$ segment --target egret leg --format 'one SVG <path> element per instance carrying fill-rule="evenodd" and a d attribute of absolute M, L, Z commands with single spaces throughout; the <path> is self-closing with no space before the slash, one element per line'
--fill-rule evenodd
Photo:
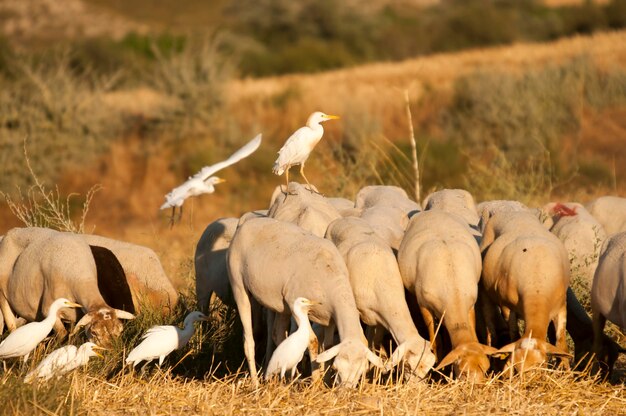
<path fill-rule="evenodd" d="M 183 213 L 183 207 L 182 204 L 179 208 L 179 212 L 178 217 L 176 221 L 179 222 L 181 221 Z"/>
<path fill-rule="evenodd" d="M 321 195 L 321 193 L 313 189 L 313 187 L 310 183 L 306 177 L 304 173 L 304 161 L 300 166 L 300 173 L 305 180 L 307 184 L 309 187 L 309 191 L 313 193 L 317 193 L 317 194 Z"/>
<path fill-rule="evenodd" d="M 296 193 L 294 192 L 289 192 L 289 170 L 291 166 L 287 166 L 286 171 L 285 169 L 286 183 L 286 187 L 284 192 L 283 192 L 286 196 L 291 195 L 296 195 Z"/>
<path fill-rule="evenodd" d="M 176 209 L 175 206 L 172 206 L 172 210 L 170 218 L 170 229 L 172 229 L 174 224 L 175 217 L 175 213 Z"/>

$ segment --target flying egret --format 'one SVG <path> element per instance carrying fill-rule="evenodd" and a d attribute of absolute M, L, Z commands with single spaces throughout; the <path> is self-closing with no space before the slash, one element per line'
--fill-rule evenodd
<path fill-rule="evenodd" d="M 194 322 L 209 319 L 201 312 L 195 311 L 188 314 L 185 319 L 183 329 L 171 325 L 155 326 L 149 329 L 142 337 L 142 342 L 131 351 L 126 359 L 127 364 L 132 363 L 134 368 L 140 361 L 146 361 L 144 367 L 150 362 L 158 357 L 160 368 L 166 356 L 175 350 L 183 347 L 188 343 L 194 332 Z"/>
<path fill-rule="evenodd" d="M 199 172 L 194 175 L 189 177 L 187 181 L 175 188 L 165 196 L 166 202 L 159 208 L 162 210 L 172 207 L 172 223 L 174 218 L 176 207 L 180 207 L 179 218 L 182 216 L 182 206 L 186 198 L 207 193 L 213 193 L 215 190 L 215 185 L 226 181 L 212 175 L 248 156 L 258 149 L 261 143 L 262 135 L 258 134 L 257 136 L 233 154 L 227 159 L 210 166 L 203 167 Z"/>
<path fill-rule="evenodd" d="M 286 174 L 287 192 L 289 181 L 289 170 L 291 166 L 300 164 L 300 173 L 312 191 L 312 187 L 304 173 L 304 165 L 312 150 L 321 139 L 325 130 L 320 123 L 333 119 L 339 119 L 339 117 L 334 115 L 330 115 L 317 111 L 310 115 L 305 126 L 298 129 L 289 137 L 278 153 L 279 155 L 273 166 L 273 173 L 280 176 L 285 172 Z"/>
<path fill-rule="evenodd" d="M 32 322 L 15 329 L 0 345 L 0 358 L 4 359 L 15 357 L 23 357 L 25 363 L 28 359 L 29 355 L 37 346 L 51 331 L 57 318 L 58 313 L 61 309 L 70 307 L 74 308 L 81 307 L 81 305 L 70 301 L 64 298 L 57 298 L 51 305 L 47 317 L 43 320 L 39 322 Z"/>
<path fill-rule="evenodd" d="M 302 297 L 298 297 L 294 302 L 293 306 L 292 313 L 298 326 L 298 329 L 277 346 L 269 362 L 266 372 L 266 380 L 279 372 L 282 380 L 288 368 L 291 372 L 291 378 L 293 378 L 298 363 L 302 360 L 304 353 L 308 346 L 312 329 L 308 317 L 308 312 L 310 308 L 318 303 L 314 302 Z"/>
<path fill-rule="evenodd" d="M 90 342 L 86 342 L 79 347 L 72 345 L 68 345 L 57 349 L 45 357 L 34 370 L 28 373 L 23 382 L 30 383 L 36 379 L 48 380 L 54 376 L 59 376 L 75 369 L 79 367 L 87 364 L 90 357 L 95 356 L 104 357 L 95 350 L 105 350 L 105 348 L 100 347 L 94 343 Z"/>

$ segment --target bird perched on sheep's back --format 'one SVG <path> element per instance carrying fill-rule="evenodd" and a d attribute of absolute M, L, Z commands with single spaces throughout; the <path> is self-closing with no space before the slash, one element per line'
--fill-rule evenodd
<path fill-rule="evenodd" d="M 184 202 L 188 197 L 195 196 L 207 193 L 213 193 L 216 185 L 226 181 L 213 175 L 217 172 L 235 163 L 248 156 L 258 149 L 261 143 L 262 135 L 259 134 L 227 159 L 210 166 L 205 166 L 197 173 L 189 178 L 186 182 L 175 188 L 165 196 L 166 201 L 160 208 L 161 210 L 172 207 L 172 214 L 171 221 L 174 221 L 176 207 L 180 207 L 179 218 L 182 216 L 182 206 Z"/>
<path fill-rule="evenodd" d="M 81 307 L 81 305 L 70 301 L 64 298 L 58 298 L 52 303 L 45 319 L 39 322 L 32 322 L 15 329 L 0 345 L 0 358 L 3 359 L 15 357 L 23 357 L 24 362 L 26 362 L 30 354 L 37 346 L 51 331 L 57 319 L 59 311 L 63 308 L 72 308 Z"/>
<path fill-rule="evenodd" d="M 286 183 L 288 189 L 289 179 L 289 167 L 300 164 L 300 173 L 312 191 L 311 185 L 306 177 L 304 173 L 304 165 L 310 154 L 313 149 L 323 136 L 324 130 L 321 124 L 322 122 L 333 119 L 339 119 L 339 117 L 334 115 L 330 115 L 317 111 L 310 115 L 305 126 L 298 129 L 289 137 L 278 153 L 279 155 L 273 166 L 273 173 L 279 176 L 286 172 Z"/>
<path fill-rule="evenodd" d="M 90 342 L 86 342 L 79 347 L 72 345 L 68 345 L 60 348 L 54 351 L 45 357 L 34 370 L 28 373 L 24 380 L 25 383 L 29 383 L 38 378 L 44 380 L 48 380 L 54 376 L 60 376 L 88 363 L 89 358 L 94 356 L 103 357 L 95 350 L 104 350 L 105 348 L 100 347 L 94 343 Z"/>
<path fill-rule="evenodd" d="M 294 302 L 292 312 L 298 326 L 298 329 L 277 346 L 269 362 L 266 372 L 266 379 L 280 372 L 280 377 L 283 378 L 287 370 L 290 370 L 292 379 L 298 363 L 302 360 L 304 353 L 308 346 L 312 330 L 308 317 L 308 313 L 309 309 L 318 303 L 299 296 Z"/>
<path fill-rule="evenodd" d="M 146 361 L 146 365 L 154 359 L 159 359 L 159 366 L 161 366 L 166 356 L 175 350 L 183 347 L 188 343 L 194 332 L 194 322 L 205 320 L 208 318 L 201 312 L 195 311 L 187 315 L 184 321 L 184 328 L 181 329 L 172 325 L 155 326 L 149 329 L 142 337 L 142 342 L 131 351 L 126 359 L 126 364 L 132 364 L 134 368 L 140 361 Z"/>

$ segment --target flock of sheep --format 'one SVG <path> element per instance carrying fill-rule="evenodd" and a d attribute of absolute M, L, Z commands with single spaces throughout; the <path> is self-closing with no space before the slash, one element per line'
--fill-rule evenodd
<path fill-rule="evenodd" d="M 368 186 L 359 191 L 354 202 L 340 198 L 326 198 L 312 189 L 291 181 L 287 190 L 276 187 L 269 210 L 248 213 L 239 218 L 222 218 L 207 226 L 197 246 L 195 258 L 198 305 L 205 311 L 214 296 L 238 308 L 244 331 L 244 349 L 253 382 L 258 384 L 255 354 L 255 333 L 267 326 L 266 357 L 288 336 L 294 302 L 301 297 L 317 302 L 310 308 L 309 317 L 315 323 L 308 347 L 314 378 L 318 373 L 318 365 L 333 358 L 338 383 L 354 386 L 372 363 L 386 371 L 400 363 L 406 379 L 423 379 L 436 362 L 438 370 L 451 365 L 455 376 L 483 381 L 492 367 L 490 357 L 508 357 L 506 366 L 522 372 L 556 357 L 568 369 L 571 357 L 565 339 L 566 327 L 575 343 L 576 361 L 593 353 L 604 369 L 610 370 L 621 348 L 602 333 L 606 318 L 625 328 L 626 230 L 626 198 L 601 197 L 585 206 L 574 203 L 550 203 L 540 209 L 531 209 L 516 201 L 487 201 L 476 205 L 468 191 L 447 189 L 433 193 L 423 201 L 423 209 L 400 188 L 389 186 Z M 594 318 L 593 323 L 569 288 L 571 274 L 579 275 L 589 287 Z M 389 333 L 397 346 L 386 362 L 372 351 L 382 351 L 385 334 Z M 436 337 L 436 320 L 442 321 L 450 346 Z M 416 325 L 420 315 L 425 325 L 424 340 Z M 553 343 L 547 341 L 551 321 L 554 325 Z M 520 337 L 517 320 L 524 319 L 524 332 Z"/>
<path fill-rule="evenodd" d="M 320 123 L 339 117 L 316 112 L 285 143 L 274 166 L 274 173 L 286 176 L 286 185 L 275 189 L 268 210 L 250 212 L 239 218 L 221 218 L 208 226 L 198 242 L 195 255 L 197 301 L 204 314 L 215 299 L 238 309 L 244 332 L 244 350 L 253 383 L 258 386 L 254 340 L 265 339 L 266 375 L 292 373 L 308 348 L 312 377 L 319 377 L 324 363 L 332 360 L 338 384 L 354 387 L 372 364 L 386 372 L 399 365 L 406 379 L 421 380 L 431 371 L 451 366 L 455 376 L 480 381 L 488 376 L 498 357 L 507 357 L 505 368 L 522 372 L 556 358 L 568 369 L 571 356 L 566 343 L 567 330 L 575 343 L 575 365 L 586 355 L 609 373 L 621 348 L 603 333 L 606 319 L 626 328 L 626 198 L 604 196 L 584 206 L 576 203 L 552 203 L 535 210 L 515 201 L 488 201 L 477 204 L 466 190 L 447 189 L 432 193 L 420 205 L 395 186 L 369 186 L 359 190 L 355 200 L 323 197 L 307 180 L 307 187 L 288 180 L 289 167 L 300 164 L 302 177 L 305 160 L 324 133 Z M 0 345 L 0 358 L 25 357 L 54 328 L 59 336 L 67 334 L 63 321 L 75 322 L 73 333 L 84 327 L 91 344 L 80 348 L 69 346 L 56 354 L 81 365 L 93 354 L 95 345 L 105 345 L 122 331 L 121 319 L 131 319 L 144 307 L 158 308 L 169 314 L 179 298 L 154 252 L 148 248 L 93 235 L 81 235 L 40 228 L 15 228 L 0 238 L 0 335 L 5 325 L 11 333 Z M 160 365 L 168 353 L 186 344 L 193 332 L 193 322 L 206 318 L 200 311 L 188 315 L 183 329 L 165 325 L 151 328 L 127 359 L 130 364 L 158 358 Z M 214 191 L 214 185 L 224 181 L 211 175 L 253 153 L 261 143 L 260 134 L 225 161 L 206 167 L 167 195 L 163 208 L 181 209 L 185 198 Z M 572 275 L 579 276 L 591 299 L 592 321 L 570 288 Z M 385 356 L 388 335 L 396 347 Z M 294 317 L 299 329 L 288 338 Z M 518 318 L 524 321 L 523 335 L 519 335 Z"/>

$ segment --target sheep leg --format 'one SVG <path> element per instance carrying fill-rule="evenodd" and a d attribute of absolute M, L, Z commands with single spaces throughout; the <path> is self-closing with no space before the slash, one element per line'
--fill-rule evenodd
<path fill-rule="evenodd" d="M 564 304 L 558 313 L 556 318 L 553 321 L 555 327 L 556 333 L 556 346 L 560 349 L 565 352 L 567 351 L 566 333 L 567 308 Z M 561 364 L 565 370 L 569 370 L 569 359 L 566 357 L 561 357 Z"/>
<path fill-rule="evenodd" d="M 266 370 L 272 355 L 274 351 L 275 347 L 273 340 L 273 329 L 275 317 L 275 312 L 270 310 L 265 309 L 264 311 L 266 315 L 266 348 L 263 366 L 264 370 Z"/>
<path fill-rule="evenodd" d="M 16 329 L 17 325 L 15 316 L 12 311 L 9 304 L 7 299 L 4 293 L 0 293 L 0 310 L 4 318 L 8 331 L 12 331 Z"/>
<path fill-rule="evenodd" d="M 508 307 L 501 306 L 502 314 L 504 318 L 508 325 L 508 331 L 512 342 L 516 341 L 520 338 L 519 334 L 519 330 L 517 324 L 517 317 L 515 312 L 510 310 Z"/>
<path fill-rule="evenodd" d="M 310 331 L 309 338 L 308 350 L 309 354 L 311 369 L 311 376 L 314 381 L 319 380 L 321 372 L 320 371 L 320 364 L 315 361 L 317 357 L 319 349 L 319 343 L 316 335 L 314 331 Z"/>
<path fill-rule="evenodd" d="M 276 347 L 285 340 L 288 334 L 291 322 L 291 314 L 288 312 L 284 313 L 276 313 L 273 324 L 272 338 Z"/>
<path fill-rule="evenodd" d="M 427 325 L 428 329 L 430 343 L 436 359 L 438 359 L 437 355 L 437 343 L 435 337 L 435 331 L 434 318 L 431 312 L 427 308 L 420 306 L 420 310 L 426 325 Z"/>
<path fill-rule="evenodd" d="M 603 362 L 605 358 L 603 348 L 604 329 L 606 322 L 606 318 L 600 313 L 596 311 L 593 311 L 593 321 L 592 323 L 594 336 L 593 337 L 593 341 L 592 352 L 595 357 L 594 359 L 601 364 L 607 365 Z M 611 370 L 609 367 L 609 373 Z"/>
<path fill-rule="evenodd" d="M 255 341 L 254 341 L 252 324 L 250 296 L 248 292 L 243 286 L 242 282 L 237 282 L 231 278 L 232 291 L 238 308 L 238 310 L 244 333 L 244 351 L 248 365 L 252 382 L 255 388 L 258 389 L 259 385 L 255 359 Z M 236 275 L 236 271 L 231 271 L 231 275 Z"/>

